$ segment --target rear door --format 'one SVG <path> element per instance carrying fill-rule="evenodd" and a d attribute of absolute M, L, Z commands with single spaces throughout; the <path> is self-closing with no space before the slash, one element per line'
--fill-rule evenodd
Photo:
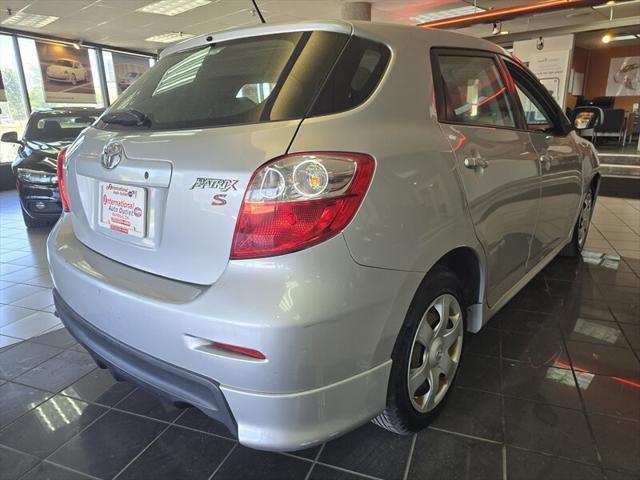
<path fill-rule="evenodd" d="M 571 232 L 575 222 L 582 191 L 581 157 L 568 127 L 568 121 L 563 119 L 563 114 L 555 101 L 535 77 L 519 65 L 508 59 L 504 60 L 514 82 L 517 95 L 532 142 L 538 156 L 541 179 L 541 206 L 532 243 L 528 269 L 532 268 L 547 255 L 566 241 Z"/>
<path fill-rule="evenodd" d="M 492 52 L 439 49 L 431 52 L 437 94 L 438 114 L 444 133 L 449 139 L 455 153 L 456 169 L 462 183 L 477 236 L 484 249 L 487 261 L 487 300 L 491 307 L 525 274 L 530 245 L 540 202 L 540 181 L 537 156 L 526 130 L 522 129 L 521 119 L 513 105 L 510 84 L 506 81 L 502 65 Z"/>
<path fill-rule="evenodd" d="M 68 184 L 74 232 L 79 240 L 102 255 L 139 269 L 163 276 L 197 284 L 213 284 L 227 265 L 237 217 L 246 187 L 254 171 L 265 162 L 286 152 L 302 119 L 349 38 L 348 34 L 325 31 L 298 31 L 249 37 L 203 45 L 166 56 L 125 91 L 95 126 L 85 131 L 68 152 Z"/>

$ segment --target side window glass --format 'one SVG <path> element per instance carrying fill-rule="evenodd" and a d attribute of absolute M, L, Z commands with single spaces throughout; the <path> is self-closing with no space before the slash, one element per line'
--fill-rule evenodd
<path fill-rule="evenodd" d="M 443 92 L 439 92 L 444 96 L 445 112 L 440 113 L 445 120 L 457 123 L 480 125 L 508 127 L 515 127 L 515 116 L 511 108 L 508 92 L 495 60 L 488 57 L 475 56 L 441 55 L 439 59 L 439 67 L 442 78 Z"/>
<path fill-rule="evenodd" d="M 514 66 L 509 63 L 507 65 L 515 84 L 517 94 L 523 110 L 526 124 L 529 130 L 548 133 L 554 131 L 556 123 L 553 114 L 545 105 L 543 100 L 539 98 L 539 94 L 532 87 L 528 85 L 522 73 Z"/>

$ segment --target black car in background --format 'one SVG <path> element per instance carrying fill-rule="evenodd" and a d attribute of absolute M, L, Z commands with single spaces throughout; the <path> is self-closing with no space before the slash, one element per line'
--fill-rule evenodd
<path fill-rule="evenodd" d="M 30 117 L 21 140 L 16 131 L 2 134 L 1 141 L 18 144 L 17 158 L 12 165 L 21 204 L 24 221 L 28 228 L 45 226 L 56 222 L 62 211 L 57 174 L 57 155 L 62 148 L 72 143 L 82 130 L 94 122 L 102 113 L 104 109 L 77 107 L 65 107 L 33 112 Z"/>

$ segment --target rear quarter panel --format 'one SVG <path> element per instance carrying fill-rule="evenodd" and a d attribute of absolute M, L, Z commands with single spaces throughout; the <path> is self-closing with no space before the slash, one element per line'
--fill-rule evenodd
<path fill-rule="evenodd" d="M 289 151 L 338 150 L 368 153 L 376 158 L 376 169 L 372 183 L 362 206 L 344 233 L 349 249 L 355 261 L 363 265 L 400 270 L 426 272 L 445 254 L 459 246 L 469 246 L 480 252 L 456 173 L 451 146 L 437 122 L 429 58 L 430 45 L 417 29 L 410 35 L 404 30 L 395 35 L 395 29 L 378 30 L 385 39 L 377 38 L 375 33 L 355 33 L 387 44 L 392 50 L 390 64 L 378 88 L 364 104 L 347 112 L 307 119 L 302 124 Z"/>

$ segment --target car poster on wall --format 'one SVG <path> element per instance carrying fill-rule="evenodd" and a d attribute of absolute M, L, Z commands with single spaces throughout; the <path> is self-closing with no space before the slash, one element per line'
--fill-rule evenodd
<path fill-rule="evenodd" d="M 6 97 L 4 84 L 3 81 L 1 71 L 0 74 L 0 101 L 6 101 Z"/>
<path fill-rule="evenodd" d="M 81 103 L 96 104 L 96 95 L 92 78 L 92 73 L 88 50 L 84 49 L 77 49 L 73 47 L 45 42 L 36 41 L 36 47 L 43 78 L 46 101 L 56 103 Z"/>
<path fill-rule="evenodd" d="M 118 93 L 119 95 L 123 92 L 138 78 L 146 71 L 150 68 L 150 63 L 149 58 L 131 55 L 116 53 L 112 54 Z"/>
<path fill-rule="evenodd" d="M 606 92 L 606 96 L 636 96 L 640 95 L 640 56 L 633 56 L 629 57 L 611 58 Z"/>

